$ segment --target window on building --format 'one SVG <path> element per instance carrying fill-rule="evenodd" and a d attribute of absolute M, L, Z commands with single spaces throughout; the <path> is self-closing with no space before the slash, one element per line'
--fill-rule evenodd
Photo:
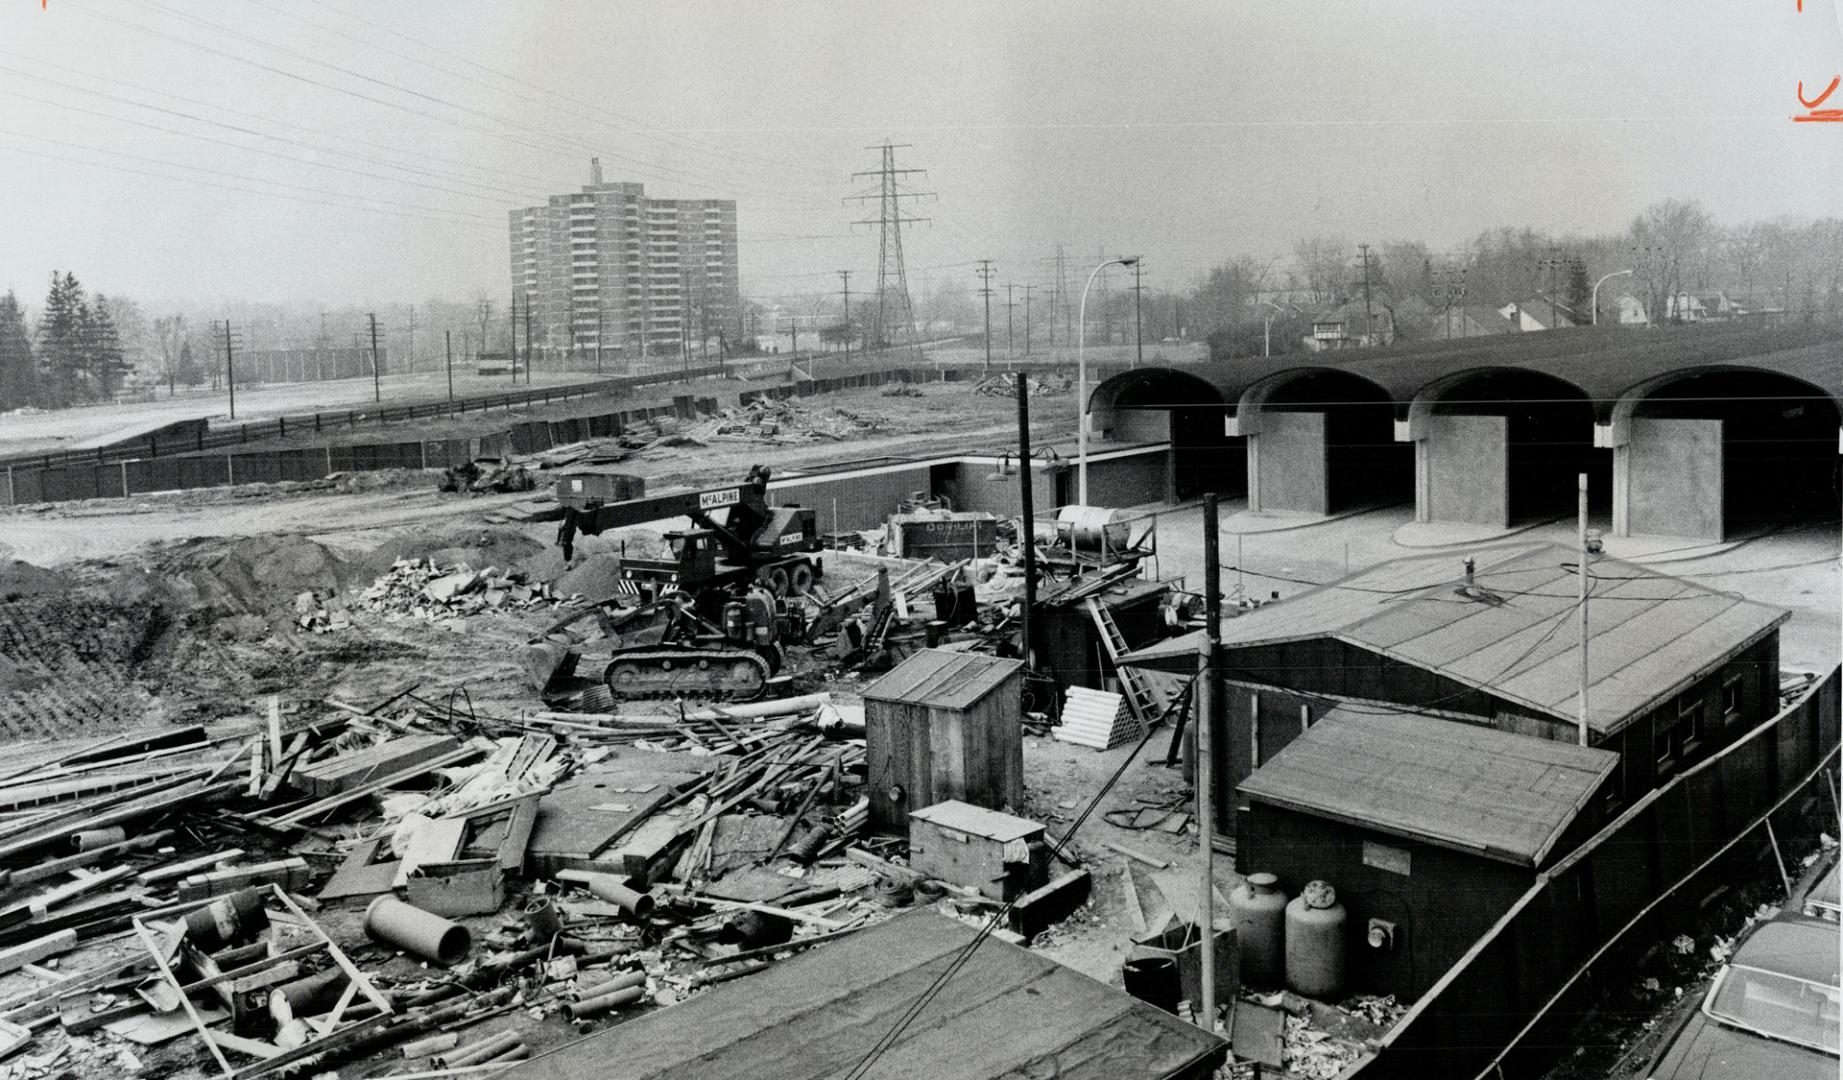
<path fill-rule="evenodd" d="M 1701 745 L 1705 734 L 1706 702 L 1701 696 L 1680 701 L 1678 709 L 1679 719 L 1677 730 L 1681 733 L 1682 749 L 1685 754 L 1692 752 Z"/>
<path fill-rule="evenodd" d="M 1744 707 L 1744 678 L 1740 673 L 1730 675 L 1722 681 L 1721 697 L 1724 725 L 1741 722 Z"/>
<path fill-rule="evenodd" d="M 1657 776 L 1659 781 L 1674 771 L 1682 758 L 1683 746 L 1680 727 L 1681 717 L 1679 712 L 1666 707 L 1653 714 L 1653 745 Z"/>

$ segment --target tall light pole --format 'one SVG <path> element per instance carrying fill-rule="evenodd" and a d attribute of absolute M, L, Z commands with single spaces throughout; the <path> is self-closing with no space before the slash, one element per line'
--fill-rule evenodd
<path fill-rule="evenodd" d="M 1078 379 L 1077 396 L 1078 418 L 1078 504 L 1084 506 L 1088 504 L 1087 404 L 1086 397 L 1085 336 L 1085 305 L 1089 290 L 1098 274 L 1112 264 L 1130 268 L 1138 263 L 1138 256 L 1107 260 L 1095 267 L 1085 284 L 1080 301 L 1078 316 Z"/>
<path fill-rule="evenodd" d="M 1593 286 L 1590 304 L 1592 310 L 1591 325 L 1597 325 L 1597 296 L 1599 288 L 1605 281 L 1618 276 L 1633 274 L 1635 270 L 1625 269 L 1602 276 Z"/>
<path fill-rule="evenodd" d="M 1263 343 L 1263 358 L 1270 358 L 1270 333 L 1273 316 L 1268 314 L 1264 318 Z M 1283 308 L 1271 301 L 1263 298 L 1260 302 L 1272 308 L 1283 315 L 1285 312 Z"/>

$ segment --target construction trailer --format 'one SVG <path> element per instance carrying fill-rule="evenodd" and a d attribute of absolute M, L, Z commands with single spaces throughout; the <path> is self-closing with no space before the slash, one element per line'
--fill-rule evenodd
<path fill-rule="evenodd" d="M 1022 698 L 1025 668 L 1021 661 L 940 649 L 923 649 L 863 690 L 866 728 L 867 789 L 873 826 L 906 832 L 911 812 L 952 799 L 995 810 L 1022 807 Z"/>

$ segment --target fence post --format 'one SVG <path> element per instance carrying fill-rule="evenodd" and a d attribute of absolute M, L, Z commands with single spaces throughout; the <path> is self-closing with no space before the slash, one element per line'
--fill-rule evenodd
<path fill-rule="evenodd" d="M 331 475 L 333 471 L 331 465 L 331 448 L 329 446 L 324 448 L 325 460 L 325 469 L 323 475 Z"/>
<path fill-rule="evenodd" d="M 123 497 L 126 498 L 130 493 L 128 477 L 127 461 L 120 462 L 121 484 L 123 491 Z"/>
<path fill-rule="evenodd" d="M 317 411 L 314 415 L 314 431 L 317 433 L 321 431 L 321 414 Z"/>
<path fill-rule="evenodd" d="M 1766 829 L 1770 845 L 1788 897 L 1792 890 L 1792 884 L 1769 814 L 1765 820 Z"/>
<path fill-rule="evenodd" d="M 278 438 L 286 438 L 286 433 L 285 425 L 286 421 L 285 417 L 277 417 L 278 434 Z"/>
<path fill-rule="evenodd" d="M 16 493 L 14 475 L 14 466 L 8 464 L 7 469 L 7 505 L 16 505 Z"/>
<path fill-rule="evenodd" d="M 421 469 L 425 471 L 428 469 L 427 458 L 427 440 L 419 441 L 419 449 Z"/>
<path fill-rule="evenodd" d="M 234 465 L 234 455 L 226 454 L 227 468 L 227 486 L 234 486 L 235 482 Z"/>

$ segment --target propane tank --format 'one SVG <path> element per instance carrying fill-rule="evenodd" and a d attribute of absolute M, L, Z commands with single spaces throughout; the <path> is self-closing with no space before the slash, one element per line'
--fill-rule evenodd
<path fill-rule="evenodd" d="M 722 626 L 725 637 L 733 641 L 745 641 L 747 631 L 745 605 L 738 601 L 731 601 L 724 604 L 722 610 Z"/>
<path fill-rule="evenodd" d="M 1122 550 L 1128 542 L 1129 526 L 1125 522 L 1116 520 L 1123 512 L 1114 508 L 1085 506 L 1065 506 L 1058 511 L 1056 526 L 1059 538 L 1070 550 L 1093 554 Z"/>
<path fill-rule="evenodd" d="M 1229 904 L 1239 943 L 1241 977 L 1249 985 L 1276 986 L 1283 982 L 1285 970 L 1285 928 L 1287 899 L 1274 874 L 1262 872 L 1249 875 L 1244 884 L 1230 893 Z"/>
<path fill-rule="evenodd" d="M 1345 970 L 1345 942 L 1347 915 L 1330 883 L 1312 880 L 1285 908 L 1284 950 L 1287 988 L 1311 998 L 1328 999 L 1336 997 L 1343 987 Z"/>

